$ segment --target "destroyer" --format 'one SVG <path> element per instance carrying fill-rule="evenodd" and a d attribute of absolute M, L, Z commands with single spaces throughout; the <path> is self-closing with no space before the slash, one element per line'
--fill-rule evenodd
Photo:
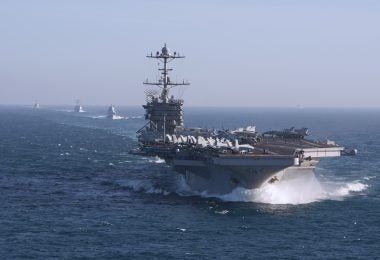
<path fill-rule="evenodd" d="M 310 131 L 306 128 L 298 129 L 292 128 L 279 131 L 257 132 L 254 126 L 234 130 L 220 131 L 198 128 L 184 128 L 183 107 L 184 101 L 169 95 L 169 90 L 175 86 L 190 85 L 186 81 L 174 82 L 169 78 L 169 73 L 172 69 L 167 67 L 169 62 L 184 57 L 175 52 L 171 53 L 165 45 L 160 52 L 152 53 L 146 57 L 159 60 L 163 66 L 159 69 L 161 76 L 157 82 L 144 81 L 144 85 L 154 85 L 160 88 L 161 92 L 147 91 L 147 102 L 143 107 L 145 111 L 145 119 L 149 121 L 138 132 L 139 147 L 130 152 L 135 154 L 161 157 L 178 172 L 184 175 L 188 185 L 196 191 L 222 194 L 227 193 L 238 187 L 250 189 L 272 184 L 298 175 L 312 172 L 319 160 L 325 157 L 336 157 L 344 155 L 356 155 L 356 150 L 348 151 L 331 141 L 322 142 L 306 139 Z"/>
<path fill-rule="evenodd" d="M 116 111 L 115 107 L 111 104 L 108 109 L 107 114 L 107 118 L 110 119 L 116 119 L 117 115 L 116 117 Z"/>
<path fill-rule="evenodd" d="M 81 104 L 80 100 L 78 100 L 77 99 L 76 104 L 74 108 L 74 112 L 80 113 L 85 112 Z"/>
<path fill-rule="evenodd" d="M 39 105 L 38 101 L 35 101 L 33 108 L 35 109 L 39 109 L 40 107 L 40 103 Z"/>

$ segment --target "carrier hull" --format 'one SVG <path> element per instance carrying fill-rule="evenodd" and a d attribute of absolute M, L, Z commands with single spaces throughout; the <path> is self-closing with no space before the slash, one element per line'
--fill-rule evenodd
<path fill-rule="evenodd" d="M 225 159 L 215 158 L 210 161 L 188 160 L 169 160 L 167 161 L 173 168 L 177 172 L 184 175 L 187 185 L 193 190 L 199 192 L 205 192 L 209 194 L 226 194 L 239 187 L 246 189 L 254 189 L 266 184 L 271 184 L 278 181 L 282 181 L 286 179 L 293 178 L 303 174 L 310 174 L 314 169 L 318 161 L 314 160 L 300 164 L 292 158 L 236 159 L 228 161 Z"/>
<path fill-rule="evenodd" d="M 185 173 L 184 174 L 187 185 L 193 190 L 199 192 L 205 192 L 208 194 L 216 194 L 221 195 L 231 193 L 236 188 L 253 189 L 258 188 L 266 184 L 271 184 L 278 181 L 282 181 L 286 179 L 294 178 L 300 175 L 313 173 L 314 167 L 295 167 L 282 168 L 271 167 L 259 168 L 238 168 L 240 169 L 222 168 L 216 167 L 212 169 L 199 169 L 192 168 L 184 169 Z"/>

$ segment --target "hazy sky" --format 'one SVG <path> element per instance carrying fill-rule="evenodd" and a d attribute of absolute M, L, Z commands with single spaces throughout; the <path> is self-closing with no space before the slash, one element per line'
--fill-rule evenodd
<path fill-rule="evenodd" d="M 32 104 L 36 99 L 42 104 L 74 104 L 75 99 L 80 99 L 84 105 L 140 105 L 145 101 L 143 81 L 147 78 L 154 80 L 157 75 L 157 61 L 145 58 L 146 54 L 160 49 L 165 42 L 171 50 L 187 55 L 186 59 L 175 61 L 171 79 L 190 80 L 191 86 L 172 91 L 185 99 L 185 106 L 304 106 L 347 106 L 351 107 L 380 106 L 380 1 L 358 0 L 263 1 L 159 0 L 54 0 L 0 0 L 0 104 Z"/>

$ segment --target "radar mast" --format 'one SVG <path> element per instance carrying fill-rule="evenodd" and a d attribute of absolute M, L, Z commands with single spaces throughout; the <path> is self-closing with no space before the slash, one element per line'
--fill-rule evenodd
<path fill-rule="evenodd" d="M 178 55 L 180 54 L 176 52 L 172 53 L 171 55 L 170 51 L 165 44 L 161 51 L 161 54 L 158 50 L 154 56 L 152 52 L 151 54 L 146 56 L 148 58 L 154 58 L 162 62 L 163 63 L 163 67 L 162 67 L 157 70 L 161 71 L 161 75 L 160 79 L 156 82 L 150 82 L 147 80 L 142 84 L 149 85 L 155 85 L 161 88 L 161 93 L 160 98 L 163 103 L 168 103 L 169 99 L 169 91 L 172 87 L 184 85 L 190 85 L 190 83 L 184 81 L 180 82 L 172 82 L 170 79 L 169 75 L 169 71 L 172 71 L 173 69 L 167 67 L 168 63 L 175 59 L 181 58 L 185 58 L 185 56 Z"/>

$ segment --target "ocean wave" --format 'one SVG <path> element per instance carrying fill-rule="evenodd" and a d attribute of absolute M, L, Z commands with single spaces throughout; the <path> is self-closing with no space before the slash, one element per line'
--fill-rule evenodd
<path fill-rule="evenodd" d="M 106 117 L 106 115 L 98 115 L 96 116 L 88 116 L 89 118 L 98 119 L 105 119 Z"/>
<path fill-rule="evenodd" d="M 365 180 L 369 180 L 374 179 L 378 176 L 367 176 L 363 178 Z"/>
<path fill-rule="evenodd" d="M 150 194 L 159 194 L 168 195 L 171 193 L 161 188 L 157 188 L 152 185 L 149 180 L 141 180 L 135 179 L 137 180 L 129 180 L 122 185 L 122 186 L 126 186 L 127 188 L 131 189 L 136 192 L 142 192 Z"/>
<path fill-rule="evenodd" d="M 88 118 L 97 119 L 105 119 L 118 120 L 127 119 L 130 117 L 117 116 L 117 115 L 112 118 L 108 118 L 107 115 L 94 115 L 92 116 L 88 116 Z"/>
<path fill-rule="evenodd" d="M 114 120 L 127 119 L 129 118 L 127 117 L 117 116 L 117 115 L 112 118 Z"/>
<path fill-rule="evenodd" d="M 62 112 L 74 112 L 74 110 L 66 109 L 53 109 L 53 111 Z"/>
<path fill-rule="evenodd" d="M 152 159 L 147 160 L 151 163 L 159 163 L 157 164 L 165 163 L 165 160 L 160 158 L 160 157 L 157 156 Z"/>
<path fill-rule="evenodd" d="M 224 215 L 228 214 L 230 212 L 227 210 L 222 210 L 220 211 L 214 211 L 214 213 Z"/>
<path fill-rule="evenodd" d="M 329 192 L 327 192 L 327 197 L 335 199 L 334 198 L 338 199 L 349 195 L 353 193 L 358 193 L 363 191 L 367 189 L 369 185 L 358 182 L 352 182 L 350 183 L 340 184 L 339 186 Z"/>

